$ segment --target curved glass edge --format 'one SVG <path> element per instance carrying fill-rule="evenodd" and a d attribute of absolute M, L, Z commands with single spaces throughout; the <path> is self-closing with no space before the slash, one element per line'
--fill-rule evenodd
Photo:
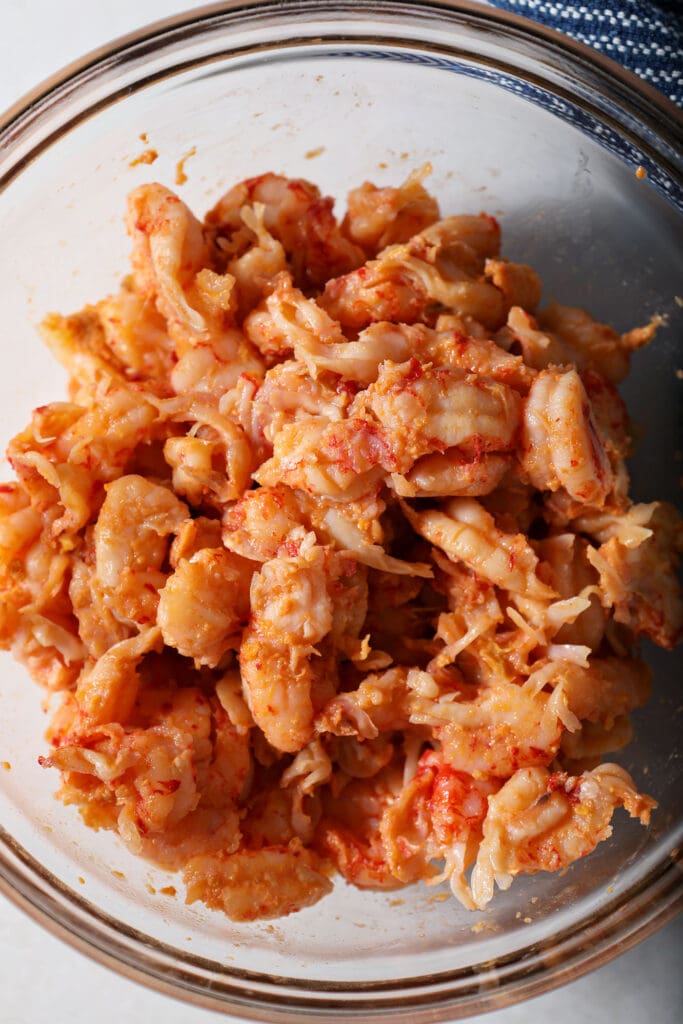
<path fill-rule="evenodd" d="M 229 1010 L 252 1019 L 263 1019 L 255 1009 L 267 1010 L 272 1021 L 297 1022 L 305 1006 L 309 1020 L 356 1017 L 368 1022 L 381 1019 L 368 1012 L 369 1005 L 341 1006 L 324 999 L 325 1017 L 320 1017 L 310 1001 L 303 1001 L 300 1012 L 292 1013 L 272 1003 L 266 996 L 225 991 L 211 996 L 195 977 L 158 960 L 152 964 L 155 944 L 144 936 L 136 938 L 142 948 L 131 953 L 119 939 L 99 933 L 82 909 L 76 908 L 84 918 L 70 928 L 64 924 L 63 906 L 44 888 L 53 884 L 37 865 L 21 873 L 0 850 L 0 889 L 34 919 L 80 951 L 111 968 L 159 990 L 212 1009 Z M 396 994 L 391 1004 L 393 1020 L 435 1021 L 435 1012 L 453 1019 L 512 1003 L 563 984 L 607 962 L 652 933 L 677 913 L 683 898 L 683 879 L 677 866 L 669 862 L 661 875 L 645 880 L 637 912 L 619 907 L 610 908 L 611 924 L 600 918 L 603 929 L 587 948 L 578 942 L 574 962 L 549 976 L 547 957 L 529 958 L 527 950 L 520 951 L 502 979 L 498 976 L 496 991 L 482 994 L 479 985 L 428 996 L 430 1008 L 437 1004 L 439 1009 L 420 1012 L 419 1003 L 406 994 Z M 111 64 L 117 56 L 125 63 L 126 52 L 158 37 L 206 28 L 213 18 L 236 18 L 250 12 L 258 17 L 291 15 L 304 8 L 300 2 L 274 2 L 264 0 L 244 5 L 232 0 L 164 20 L 91 53 L 48 80 L 9 110 L 0 121 L 0 141 L 13 143 L 12 128 L 20 135 L 19 120 L 49 101 L 53 109 L 60 99 L 57 93 L 69 94 L 88 85 L 78 79 L 91 70 Z M 427 4 L 420 6 L 442 16 L 455 12 L 487 22 L 514 26 L 523 34 L 551 41 L 571 57 L 597 64 L 612 74 L 618 66 L 580 45 L 538 25 L 532 33 L 524 19 L 467 3 Z M 665 119 L 678 111 L 626 71 L 619 76 L 622 85 L 653 105 Z M 309 15 L 357 10 L 357 5 L 323 2 L 305 5 Z M 416 4 L 396 2 L 369 5 L 375 14 L 416 11 Z M 60 896 L 68 905 L 71 891 L 61 886 Z M 618 934 L 619 946 L 607 943 Z"/>
<path fill-rule="evenodd" d="M 530 101 L 585 133 L 602 147 L 633 166 L 642 168 L 651 184 L 671 202 L 679 211 L 683 212 L 683 177 L 670 168 L 667 174 L 648 151 L 622 135 L 612 126 L 601 121 L 589 107 L 573 103 L 568 97 L 560 95 L 529 80 L 485 66 L 475 66 L 467 61 L 423 54 L 410 54 L 400 51 L 349 48 L 336 51 L 330 55 L 335 58 L 368 58 L 378 60 L 390 60 L 439 68 L 479 80 L 490 82 L 503 89 Z"/>
<path fill-rule="evenodd" d="M 105 57 L 113 57 L 135 46 L 139 46 L 162 35 L 180 34 L 186 39 L 190 29 L 202 32 L 213 20 L 264 19 L 270 15 L 285 18 L 302 15 L 306 18 L 349 15 L 350 22 L 361 14 L 365 18 L 383 15 L 404 17 L 408 11 L 421 21 L 435 16 L 459 15 L 479 21 L 484 26 L 488 24 L 508 27 L 531 39 L 538 39 L 558 51 L 568 53 L 594 70 L 598 69 L 611 85 L 620 84 L 637 94 L 639 100 L 654 113 L 663 117 L 664 128 L 673 122 L 683 131 L 683 115 L 679 108 L 658 90 L 608 56 L 565 34 L 516 13 L 491 7 L 488 3 L 469 0 L 364 0 L 361 9 L 355 0 L 222 0 L 154 21 L 94 49 L 57 71 L 23 96 L 0 117 L 0 132 L 4 131 L 8 123 L 22 112 L 34 107 L 48 94 L 98 63 Z"/>
<path fill-rule="evenodd" d="M 304 1018 L 321 1024 L 334 1018 L 380 1024 L 390 1010 L 392 1020 L 413 1024 L 433 1024 L 437 1020 L 453 1020 L 503 1007 L 561 986 L 603 965 L 655 932 L 683 908 L 683 862 L 672 854 L 654 868 L 649 876 L 591 918 L 586 918 L 544 943 L 535 943 L 512 954 L 453 973 L 381 983 L 329 983 L 265 976 L 222 965 L 188 954 L 179 968 L 175 950 L 136 930 L 121 926 L 46 871 L 34 858 L 0 828 L 0 891 L 43 927 L 81 953 L 139 983 L 194 1004 L 276 1024 L 292 1024 Z"/>
<path fill-rule="evenodd" d="M 639 129 L 664 160 L 683 160 L 683 113 L 665 96 L 614 61 L 577 40 L 521 16 L 467 0 L 421 0 L 376 0 L 361 7 L 352 0 L 252 0 L 248 3 L 226 0 L 152 23 L 95 50 L 57 72 L 19 100 L 0 117 L 0 148 L 11 146 L 30 124 L 34 126 L 51 107 L 87 88 L 96 73 L 119 73 L 124 65 L 147 57 L 160 44 L 168 49 L 197 37 L 234 26 L 255 28 L 277 23 L 309 27 L 314 19 L 343 21 L 347 42 L 362 35 L 363 25 L 373 18 L 386 19 L 386 29 L 402 28 L 410 17 L 413 27 L 453 24 L 472 28 L 483 34 L 498 36 L 523 65 L 524 54 L 515 52 L 515 46 L 531 46 L 530 58 L 537 58 L 548 75 L 565 73 L 572 81 L 576 95 L 586 101 L 586 92 L 595 89 L 595 94 L 622 116 L 624 130 Z M 516 69 L 524 77 L 522 65 Z"/>
<path fill-rule="evenodd" d="M 127 96 L 132 88 L 138 91 L 164 78 L 228 58 L 239 60 L 240 66 L 286 58 L 292 51 L 302 60 L 323 55 L 329 59 L 365 59 L 401 62 L 437 68 L 487 82 L 530 102 L 579 130 L 647 178 L 651 186 L 679 211 L 683 213 L 683 164 L 669 143 L 629 126 L 630 117 L 618 118 L 624 112 L 604 97 L 599 105 L 592 98 L 576 101 L 568 90 L 501 61 L 497 66 L 480 59 L 478 54 L 460 53 L 455 57 L 435 43 L 420 43 L 423 53 L 410 52 L 401 41 L 391 38 L 356 38 L 354 47 L 346 46 L 347 41 L 333 34 L 321 40 L 314 31 L 310 36 L 200 55 L 170 68 L 145 74 L 130 85 L 125 83 L 77 111 L 67 120 L 51 130 L 12 162 L 12 139 L 6 148 L 10 158 L 9 168 L 3 172 L 0 159 L 0 192 L 44 151 L 78 125 Z M 30 134 L 35 125 L 28 123 L 16 129 L 16 136 Z M 59 109 L 61 100 L 56 96 L 53 107 Z M 0 153 L 4 145 L 0 131 Z M 87 84 L 81 83 L 80 88 L 87 90 Z M 418 46 L 414 40 L 409 45 Z"/>

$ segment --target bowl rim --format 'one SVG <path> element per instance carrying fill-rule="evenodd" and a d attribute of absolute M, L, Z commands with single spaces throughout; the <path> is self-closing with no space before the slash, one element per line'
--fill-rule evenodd
<path fill-rule="evenodd" d="M 671 200 L 668 191 L 674 183 L 674 202 L 683 212 L 683 112 L 660 91 L 601 52 L 561 32 L 526 17 L 476 0 L 219 0 L 213 3 L 157 20 L 91 50 L 37 84 L 0 115 L 0 192 L 53 142 L 102 109 L 124 98 L 126 89 L 106 95 L 106 99 L 76 113 L 57 130 L 38 140 L 31 149 L 3 171 L 3 155 L 10 153 L 18 140 L 50 114 L 53 105 L 77 96 L 101 75 L 119 68 L 128 59 L 134 67 L 134 52 L 148 54 L 152 43 L 163 38 L 166 46 L 201 34 L 215 20 L 226 26 L 270 15 L 305 24 L 312 16 L 346 18 L 349 28 L 365 16 L 394 16 L 409 13 L 426 24 L 432 16 L 472 22 L 482 31 L 505 31 L 506 38 L 517 38 L 543 56 L 546 70 L 559 68 L 574 79 L 563 87 L 555 79 L 553 94 L 590 115 L 598 111 L 606 126 L 614 128 L 644 159 L 665 172 L 665 183 L 654 179 L 650 183 Z M 497 64 L 498 70 L 527 78 L 532 87 L 536 79 L 519 64 Z M 602 106 L 576 96 L 575 85 L 585 86 L 603 100 Z M 434 52 L 459 57 L 464 52 L 431 45 Z M 317 41 L 306 34 L 288 41 L 289 46 Z M 385 41 L 396 46 L 415 41 L 391 35 Z M 141 82 L 142 87 L 168 75 L 158 72 Z M 351 31 L 345 41 L 369 42 L 365 37 Z M 253 52 L 277 47 L 274 43 L 248 49 Z M 204 62 L 194 59 L 189 67 Z M 605 98 L 612 108 L 606 110 Z"/>
<path fill-rule="evenodd" d="M 433 1024 L 435 1019 L 453 1021 L 520 1002 L 568 983 L 601 966 L 645 940 L 683 910 L 683 856 L 678 849 L 625 892 L 611 899 L 599 912 L 539 943 L 533 943 L 505 956 L 449 972 L 389 982 L 339 983 L 283 978 L 222 965 L 220 975 L 214 962 L 187 952 L 181 960 L 197 973 L 179 971 L 177 950 L 119 922 L 50 873 L 0 826 L 0 892 L 42 927 L 80 953 L 131 980 L 192 1004 L 273 1024 L 299 1024 L 303 1016 L 310 1021 L 358 1020 L 365 1024 L 382 1024 L 391 1010 L 391 1019 L 404 1024 Z M 447 983 L 460 982 L 456 997 Z M 434 1017 L 435 1012 L 448 1013 L 448 1017 Z"/>
<path fill-rule="evenodd" d="M 208 20 L 230 11 L 237 15 L 262 9 L 280 13 L 296 13 L 297 8 L 308 13 L 318 13 L 328 10 L 336 13 L 379 12 L 417 6 L 443 13 L 458 12 L 475 16 L 482 20 L 519 30 L 530 39 L 537 39 L 596 68 L 609 79 L 614 80 L 636 94 L 663 119 L 657 127 L 675 149 L 683 145 L 683 110 L 654 86 L 608 56 L 575 38 L 525 16 L 475 0 L 245 0 L 216 0 L 218 1 L 155 20 L 90 50 L 57 70 L 21 96 L 0 115 L 0 138 L 21 117 L 41 104 L 45 99 L 101 62 L 160 35 Z"/>
<path fill-rule="evenodd" d="M 392 1011 L 392 1020 L 433 1021 L 435 1011 L 452 1019 L 506 1006 L 571 981 L 621 954 L 674 917 L 683 904 L 682 857 L 667 857 L 627 892 L 604 906 L 597 917 L 566 929 L 566 961 L 549 971 L 541 947 L 524 946 L 499 961 L 474 967 L 510 967 L 495 988 L 483 989 L 475 983 L 462 993 L 447 990 L 420 996 L 420 989 L 466 974 L 475 979 L 474 968 L 405 980 L 413 984 L 404 997 L 397 991 L 404 983 L 317 984 L 319 998 L 305 999 L 294 1008 L 294 992 L 304 990 L 300 981 L 222 967 L 228 1000 L 211 984 L 204 985 L 168 965 L 168 959 L 179 959 L 177 951 L 124 926 L 120 933 L 138 944 L 136 950 L 111 937 L 118 925 L 49 873 L 0 826 L 0 891 L 42 926 L 80 952 L 127 977 L 166 994 L 211 1009 L 260 1020 L 268 1019 L 293 1024 L 304 1014 L 309 1020 L 360 1019 L 369 1024 Z M 294 21 L 298 14 L 366 15 L 395 15 L 409 11 L 446 17 L 455 15 L 475 21 L 481 30 L 496 26 L 566 59 L 573 67 L 589 71 L 604 88 L 617 90 L 617 98 L 631 104 L 644 127 L 657 135 L 680 158 L 683 154 L 683 112 L 655 88 L 591 47 L 524 16 L 467 0 L 224 0 L 154 21 L 88 52 L 41 82 L 0 115 L 0 147 L 13 144 L 59 96 L 84 88 L 127 52 L 175 34 L 181 40 L 190 29 L 199 34 L 215 19 L 276 15 Z M 271 983 L 281 991 L 246 994 L 228 980 Z M 397 997 L 397 1003 L 382 999 L 346 1006 L 344 1000 L 350 993 Z M 0 190 L 25 168 L 23 160 L 7 179 L 0 178 Z M 683 171 L 674 164 L 671 173 L 683 183 Z M 31 160 L 55 140 L 51 134 Z M 156 966 L 150 963 L 149 952 L 160 954 Z M 582 932 L 588 923 L 592 928 L 588 942 Z M 331 35 L 326 42 L 340 41 Z"/>

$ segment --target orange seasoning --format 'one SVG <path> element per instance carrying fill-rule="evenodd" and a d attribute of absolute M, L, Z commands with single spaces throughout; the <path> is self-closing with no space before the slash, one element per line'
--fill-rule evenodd
<path fill-rule="evenodd" d="M 185 184 L 187 180 L 187 175 L 185 172 L 185 165 L 186 161 L 196 154 L 196 147 L 193 146 L 178 162 L 176 166 L 175 184 L 180 185 Z"/>
<path fill-rule="evenodd" d="M 129 163 L 130 168 L 143 164 L 151 164 L 158 159 L 158 154 L 157 150 L 150 147 Z"/>

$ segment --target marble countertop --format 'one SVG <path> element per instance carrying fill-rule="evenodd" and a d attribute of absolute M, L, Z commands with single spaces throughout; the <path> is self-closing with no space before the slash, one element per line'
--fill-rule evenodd
<path fill-rule="evenodd" d="M 229 1023 L 233 1018 L 189 1006 L 142 987 L 98 965 L 53 937 L 0 896 L 0 1021 L 4 1024 L 42 1024 L 46 1022 L 77 1024 L 120 1024 L 144 1024 L 161 1019 L 166 1024 L 208 1024 L 211 1020 Z M 601 1024 L 612 1021 L 676 1024 L 683 1018 L 683 917 L 679 917 L 651 938 L 598 971 L 556 991 L 515 1007 L 478 1017 L 482 1024 L 575 1024 Z M 195 5 L 189 0 L 119 0 L 114 4 L 94 4 L 85 0 L 4 0 L 0 44 L 0 109 L 4 109 L 46 76 L 89 50 L 139 26 Z"/>

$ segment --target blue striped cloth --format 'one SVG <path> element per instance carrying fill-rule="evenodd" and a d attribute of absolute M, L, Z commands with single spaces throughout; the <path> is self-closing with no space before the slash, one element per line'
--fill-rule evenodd
<path fill-rule="evenodd" d="M 683 106 L 683 20 L 681 0 L 660 0 L 656 4 L 640 0 L 614 0 L 605 4 L 550 0 L 490 0 L 494 6 L 532 19 L 576 38 L 618 62 L 658 89 L 677 105 Z"/>

